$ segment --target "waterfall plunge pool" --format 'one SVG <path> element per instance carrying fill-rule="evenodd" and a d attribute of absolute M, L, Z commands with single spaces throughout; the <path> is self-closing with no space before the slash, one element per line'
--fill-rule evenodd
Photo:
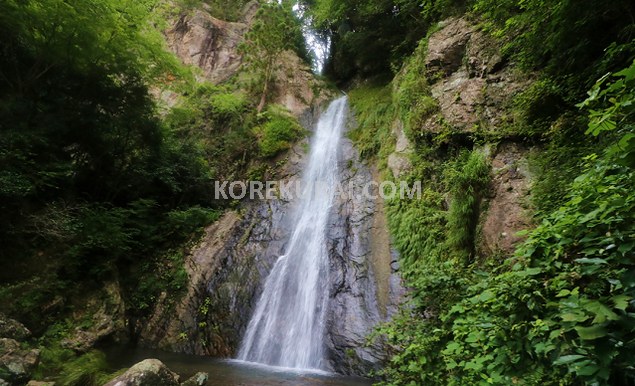
<path fill-rule="evenodd" d="M 130 347 L 114 347 L 106 350 L 107 358 L 110 365 L 114 369 L 129 367 L 145 359 L 154 358 L 161 360 L 171 370 L 180 375 L 182 382 L 198 372 L 205 372 L 209 374 L 208 386 L 272 386 L 276 385 L 291 386 L 368 386 L 372 385 L 372 381 L 362 378 L 345 376 L 323 372 L 314 372 L 268 366 L 233 360 L 172 353 L 161 351 Z"/>

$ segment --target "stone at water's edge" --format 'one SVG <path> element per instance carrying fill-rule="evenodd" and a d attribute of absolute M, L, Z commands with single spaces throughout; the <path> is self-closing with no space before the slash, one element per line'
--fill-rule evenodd
<path fill-rule="evenodd" d="M 199 372 L 198 373 L 191 377 L 180 385 L 181 386 L 202 386 L 206 385 L 208 380 L 209 376 L 207 373 Z"/>
<path fill-rule="evenodd" d="M 104 386 L 179 386 L 179 376 L 171 371 L 160 361 L 156 359 L 147 359 L 134 365 L 124 373 L 105 384 Z"/>
<path fill-rule="evenodd" d="M 9 384 L 23 384 L 28 381 L 39 362 L 40 350 L 23 349 L 18 341 L 8 338 L 0 338 L 0 377 Z"/>
<path fill-rule="evenodd" d="M 31 332 L 23 325 L 19 322 L 13 319 L 7 318 L 4 314 L 0 314 L 0 385 L 23 384 L 28 381 L 39 362 L 40 351 L 35 349 L 24 349 L 20 342 L 25 340 L 31 336 Z"/>

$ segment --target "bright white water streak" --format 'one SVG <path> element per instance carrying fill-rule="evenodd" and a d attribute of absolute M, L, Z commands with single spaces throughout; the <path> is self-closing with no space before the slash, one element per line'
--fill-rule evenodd
<path fill-rule="evenodd" d="M 329 285 L 329 267 L 326 234 L 330 210 L 333 204 L 338 177 L 337 155 L 347 115 L 347 98 L 343 97 L 332 102 L 320 118 L 312 141 L 309 159 L 303 178 L 306 194 L 302 195 L 292 234 L 285 254 L 279 257 L 265 282 L 264 289 L 250 321 L 238 356 L 241 360 L 288 368 L 325 369 L 323 352 L 325 329 L 325 316 L 327 305 Z"/>

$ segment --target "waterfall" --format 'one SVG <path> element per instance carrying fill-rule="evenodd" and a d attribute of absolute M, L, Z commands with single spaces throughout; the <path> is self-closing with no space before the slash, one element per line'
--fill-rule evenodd
<path fill-rule="evenodd" d="M 325 330 L 325 317 L 329 293 L 329 266 L 326 235 L 329 216 L 339 182 L 337 160 L 339 144 L 345 124 L 347 111 L 347 97 L 341 97 L 331 103 L 327 110 L 321 115 L 312 141 L 309 159 L 302 180 L 303 191 L 295 218 L 293 231 L 284 254 L 279 257 L 266 280 L 263 291 L 250 321 L 239 352 L 239 359 L 276 366 L 306 369 L 321 369 L 325 368 L 323 351 Z"/>

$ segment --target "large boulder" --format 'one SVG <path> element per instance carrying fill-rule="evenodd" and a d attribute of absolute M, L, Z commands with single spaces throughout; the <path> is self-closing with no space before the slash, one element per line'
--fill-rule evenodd
<path fill-rule="evenodd" d="M 179 376 L 171 371 L 160 361 L 156 359 L 147 359 L 136 364 L 121 375 L 108 382 L 105 386 L 179 386 Z"/>
<path fill-rule="evenodd" d="M 28 381 L 39 362 L 39 350 L 31 349 L 24 349 L 18 341 L 8 338 L 0 338 L 0 378 L 9 384 L 23 384 Z"/>
<path fill-rule="evenodd" d="M 19 322 L 13 319 L 11 319 L 0 313 L 0 338 L 7 338 L 14 339 L 19 341 L 23 341 L 31 336 L 31 332 L 23 325 Z"/>
<path fill-rule="evenodd" d="M 440 30 L 431 35 L 428 42 L 425 62 L 427 79 L 431 86 L 431 93 L 438 103 L 438 113 L 430 115 L 420 128 L 424 131 L 434 133 L 443 132 L 449 126 L 456 132 L 470 133 L 478 131 L 485 132 L 499 132 L 508 124 L 506 110 L 513 97 L 529 85 L 531 81 L 530 77 L 524 76 L 503 61 L 499 52 L 499 45 L 490 37 L 465 18 L 452 18 L 440 23 Z"/>

